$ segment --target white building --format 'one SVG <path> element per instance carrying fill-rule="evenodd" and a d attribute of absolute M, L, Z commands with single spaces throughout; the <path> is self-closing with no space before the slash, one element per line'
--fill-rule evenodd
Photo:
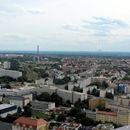
<path fill-rule="evenodd" d="M 78 81 L 80 88 L 84 88 L 90 84 L 91 82 L 91 78 L 87 78 L 89 79 L 82 79 L 78 80 Z"/>
<path fill-rule="evenodd" d="M 5 117 L 9 114 L 13 114 L 17 112 L 17 107 L 15 105 L 5 104 L 1 104 L 0 107 L 0 116 L 4 118 Z"/>
<path fill-rule="evenodd" d="M 88 93 L 86 92 L 90 91 L 90 93 L 94 90 L 92 89 L 97 89 L 97 86 L 95 85 L 91 85 L 93 86 L 88 86 L 84 88 L 83 89 L 83 93 Z"/>
<path fill-rule="evenodd" d="M 65 101 L 70 100 L 70 102 L 74 103 L 75 102 L 79 99 L 83 100 L 87 99 L 87 94 L 86 93 L 82 93 L 73 91 L 66 90 L 57 88 L 53 86 L 43 85 L 40 86 L 40 87 L 36 89 L 36 91 L 38 95 L 42 93 L 43 92 L 48 92 L 49 94 L 56 93 L 61 97 L 63 97 L 61 98 Z"/>
<path fill-rule="evenodd" d="M 68 89 L 69 91 L 73 91 L 74 85 L 71 81 L 69 84 L 68 82 Z"/>
<path fill-rule="evenodd" d="M 65 101 L 70 100 L 70 102 L 73 102 L 73 96 L 72 98 L 73 94 L 72 96 L 72 91 L 70 91 L 62 89 L 57 89 L 57 94 L 61 97 L 63 97 L 61 98 Z"/>
<path fill-rule="evenodd" d="M 18 71 L 11 70 L 7 70 L 0 68 L 0 77 L 7 76 L 11 77 L 15 79 L 16 79 L 22 76 L 22 72 Z"/>
<path fill-rule="evenodd" d="M 106 93 L 110 93 L 114 95 L 114 88 L 109 88 L 105 89 L 100 89 L 100 97 L 103 97 L 103 99 L 106 95 Z"/>
<path fill-rule="evenodd" d="M 11 65 L 11 63 L 7 61 L 6 61 L 3 63 L 4 69 L 10 69 Z"/>
<path fill-rule="evenodd" d="M 26 94 L 28 95 L 18 96 L 9 96 L 8 99 L 10 104 L 15 105 L 18 107 L 22 108 L 32 101 L 32 94 Z"/>
<path fill-rule="evenodd" d="M 46 110 L 50 110 L 55 108 L 55 103 L 51 102 L 47 102 L 39 101 L 36 100 L 31 102 L 32 108 L 35 112 L 35 109 L 37 111 L 41 111 L 42 112 Z"/>
<path fill-rule="evenodd" d="M 71 92 L 73 93 L 72 102 L 73 103 L 74 103 L 78 100 L 80 99 L 82 101 L 86 99 L 87 99 L 87 94 L 78 92 Z"/>
<path fill-rule="evenodd" d="M 28 86 L 30 87 L 23 87 L 16 89 L 8 89 L 4 88 L 0 89 L 0 95 L 11 96 L 19 96 L 31 93 L 36 91 L 36 87 Z"/>
<path fill-rule="evenodd" d="M 82 101 L 86 99 L 87 99 L 87 94 L 86 93 L 82 93 L 78 92 L 65 90 L 61 89 L 57 89 L 57 94 L 61 97 L 62 97 L 64 101 L 70 100 L 70 102 L 74 103 L 78 100 L 80 99 Z"/>
<path fill-rule="evenodd" d="M 43 92 L 48 92 L 50 94 L 54 93 L 55 91 L 56 93 L 57 88 L 53 86 L 43 85 L 39 85 L 41 86 L 37 88 L 36 91 L 38 95 L 42 93 Z"/>
<path fill-rule="evenodd" d="M 45 79 L 40 79 L 35 81 L 36 84 L 39 85 L 53 85 L 53 79 L 49 78 Z"/>
<path fill-rule="evenodd" d="M 124 126 L 113 130 L 130 130 L 130 125 L 126 125 L 128 126 Z"/>
<path fill-rule="evenodd" d="M 102 89 L 98 92 L 100 92 L 100 97 L 103 97 L 103 99 L 106 95 L 106 90 L 104 89 Z"/>

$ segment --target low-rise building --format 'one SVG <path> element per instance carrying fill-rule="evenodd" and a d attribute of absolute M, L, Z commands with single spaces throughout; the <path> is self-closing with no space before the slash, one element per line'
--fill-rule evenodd
<path fill-rule="evenodd" d="M 64 101 L 70 100 L 70 102 L 74 103 L 78 100 L 80 99 L 82 101 L 86 99 L 87 99 L 87 94 L 86 93 L 82 93 L 78 92 L 65 90 L 61 89 L 57 89 L 57 91 L 56 91 L 59 96 L 63 98 Z"/>
<path fill-rule="evenodd" d="M 13 114 L 17 112 L 17 108 L 16 105 L 6 104 L 1 104 L 0 107 L 0 116 L 4 118 L 5 117 L 9 114 Z"/>
<path fill-rule="evenodd" d="M 82 101 L 86 99 L 87 99 L 87 94 L 86 93 L 76 92 L 73 91 L 72 94 L 72 103 L 74 103 L 80 99 Z"/>
<path fill-rule="evenodd" d="M 90 99 L 89 102 L 89 109 L 94 109 L 98 107 L 98 106 L 102 106 L 105 107 L 105 99 L 101 98 L 92 98 L 94 99 Z"/>
<path fill-rule="evenodd" d="M 3 63 L 4 69 L 10 69 L 11 65 L 11 63 L 7 61 L 6 61 Z"/>
<path fill-rule="evenodd" d="M 32 97 L 33 99 L 32 94 L 23 94 L 25 95 L 18 96 L 14 96 L 12 95 L 11 97 L 11 95 L 3 97 L 3 98 L 2 102 L 5 103 L 9 103 L 13 105 L 17 105 L 15 106 L 22 108 L 32 101 Z"/>
<path fill-rule="evenodd" d="M 126 106 L 130 106 L 130 97 L 126 95 L 121 95 L 123 96 L 114 96 L 114 101 L 118 103 L 118 105 Z"/>
<path fill-rule="evenodd" d="M 86 118 L 87 117 L 93 120 L 96 120 L 96 112 L 88 110 L 85 110 L 86 114 Z"/>
<path fill-rule="evenodd" d="M 97 111 L 96 114 L 96 121 L 109 122 L 117 123 L 117 113 L 115 112 L 109 112 L 101 111 Z"/>
<path fill-rule="evenodd" d="M 49 129 L 52 130 L 78 130 L 81 126 L 81 124 L 73 123 L 69 123 L 55 122 L 50 122 Z"/>
<path fill-rule="evenodd" d="M 39 101 L 36 100 L 31 102 L 32 108 L 32 110 L 37 111 L 45 112 L 43 111 L 47 110 L 50 110 L 55 108 L 55 103 L 49 102 L 47 102 Z"/>
<path fill-rule="evenodd" d="M 27 96 L 26 98 L 21 96 L 10 96 L 9 99 L 10 104 L 13 104 L 17 106 L 18 107 L 22 108 L 32 101 L 33 100 L 30 100 Z"/>
<path fill-rule="evenodd" d="M 48 130 L 48 122 L 42 119 L 34 119 L 25 117 L 21 117 L 19 118 L 13 122 L 12 129 L 13 130 Z"/>
<path fill-rule="evenodd" d="M 114 126 L 111 124 L 98 124 L 97 126 L 92 128 L 92 130 L 114 130 Z"/>
<path fill-rule="evenodd" d="M 12 130 L 12 124 L 3 122 L 0 122 L 0 130 Z"/>
<path fill-rule="evenodd" d="M 105 107 L 112 110 L 112 111 L 117 112 L 130 112 L 130 111 L 129 107 L 121 105 L 117 105 L 119 104 L 116 102 L 106 102 L 106 103 Z"/>
<path fill-rule="evenodd" d="M 48 92 L 49 94 L 56 93 L 61 97 L 63 97 L 61 98 L 65 101 L 70 100 L 71 103 L 75 103 L 78 99 L 81 99 L 81 101 L 87 99 L 87 94 L 86 93 L 82 93 L 73 91 L 66 90 L 57 88 L 57 87 L 45 85 L 41 85 L 40 87 L 36 89 L 36 91 L 38 95 L 42 93 L 43 92 Z"/>
<path fill-rule="evenodd" d="M 15 79 L 16 79 L 22 76 L 22 72 L 18 71 L 11 70 L 7 70 L 0 68 L 0 77 L 7 76 L 11 77 Z"/>
<path fill-rule="evenodd" d="M 113 130 L 130 130 L 130 125 L 128 125 L 124 126 Z"/>

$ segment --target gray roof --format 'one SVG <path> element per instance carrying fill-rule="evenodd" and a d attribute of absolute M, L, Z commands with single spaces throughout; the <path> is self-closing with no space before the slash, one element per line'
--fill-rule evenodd
<path fill-rule="evenodd" d="M 6 104 L 0 104 L 0 110 L 1 110 L 15 106 L 16 105 Z M 0 130 L 1 130 L 1 129 L 0 128 Z"/>
<path fill-rule="evenodd" d="M 115 129 L 113 130 L 130 130 L 130 125 L 129 125 Z"/>
<path fill-rule="evenodd" d="M 10 99 L 15 100 L 23 100 L 25 98 L 21 96 L 6 96 Z"/>
<path fill-rule="evenodd" d="M 0 130 L 12 130 L 12 124 L 6 123 L 4 122 L 0 122 Z"/>

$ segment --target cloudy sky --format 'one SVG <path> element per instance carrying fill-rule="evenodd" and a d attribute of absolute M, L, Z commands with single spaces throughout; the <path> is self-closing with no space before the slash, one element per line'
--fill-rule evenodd
<path fill-rule="evenodd" d="M 64 51 L 100 51 L 98 50 L 107 51 L 123 51 L 130 52 L 130 0 L 0 0 L 0 50 L 35 50 L 38 43 L 40 46 L 40 50 L 46 51 L 50 50 L 55 51 L 53 50 Z"/>

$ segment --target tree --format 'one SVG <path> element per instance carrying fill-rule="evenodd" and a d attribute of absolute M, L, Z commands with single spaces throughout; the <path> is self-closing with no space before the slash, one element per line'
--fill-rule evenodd
<path fill-rule="evenodd" d="M 17 80 L 18 82 L 22 82 L 23 85 L 25 80 L 26 82 L 27 80 L 27 79 L 24 73 L 23 72 L 23 76 L 19 77 Z"/>
<path fill-rule="evenodd" d="M 105 81 L 103 81 L 102 84 L 102 88 L 106 89 L 107 88 L 109 87 L 108 83 Z"/>
<path fill-rule="evenodd" d="M 16 60 L 12 60 L 11 63 L 11 70 L 19 70 L 19 66 L 20 66 L 18 61 Z"/>
<path fill-rule="evenodd" d="M 114 97 L 112 93 L 106 92 L 106 98 L 108 98 L 113 99 Z"/>
<path fill-rule="evenodd" d="M 92 94 L 90 92 L 90 88 L 87 92 L 87 94 Z"/>
<path fill-rule="evenodd" d="M 8 89 L 12 89 L 11 88 L 10 84 L 6 84 L 4 87 Z"/>
<path fill-rule="evenodd" d="M 18 107 L 17 109 L 17 113 L 20 113 L 18 114 L 22 113 L 22 111 L 21 107 Z"/>
<path fill-rule="evenodd" d="M 102 86 L 101 82 L 98 81 L 96 82 L 91 83 L 87 86 L 93 86 L 94 85 L 98 87 L 96 88 L 100 88 Z"/>
<path fill-rule="evenodd" d="M 69 107 L 71 107 L 71 103 L 70 100 L 67 100 L 66 102 L 66 106 Z"/>
<path fill-rule="evenodd" d="M 65 90 L 68 90 L 68 85 L 66 85 L 65 88 Z"/>
<path fill-rule="evenodd" d="M 79 87 L 75 87 L 74 85 L 73 91 L 82 92 L 83 92 L 83 89 Z"/>
<path fill-rule="evenodd" d="M 66 120 L 66 116 L 64 114 L 60 114 L 57 119 L 57 121 L 62 122 L 64 122 Z"/>
<path fill-rule="evenodd" d="M 32 115 L 32 111 L 30 106 L 28 105 L 24 107 L 24 110 L 23 115 L 28 116 L 26 117 L 31 117 Z"/>
<path fill-rule="evenodd" d="M 51 97 L 49 93 L 47 92 L 43 92 L 41 95 L 37 96 L 37 100 L 44 101 L 51 101 Z"/>
<path fill-rule="evenodd" d="M 51 101 L 54 102 L 55 102 L 56 106 L 62 105 L 63 103 L 63 99 L 58 95 L 56 94 L 58 93 L 53 93 L 51 96 Z"/>
<path fill-rule="evenodd" d="M 0 82 L 3 83 L 9 84 L 9 82 L 16 81 L 16 80 L 11 77 L 7 76 L 4 76 L 0 77 Z"/>
<path fill-rule="evenodd" d="M 18 114 L 14 114 L 12 115 L 8 114 L 6 118 L 3 118 L 4 123 L 5 122 L 12 123 L 20 116 Z"/>
<path fill-rule="evenodd" d="M 86 118 L 82 118 L 80 122 L 83 126 L 91 126 L 95 123 L 94 122 L 92 119 L 85 117 Z"/>
<path fill-rule="evenodd" d="M 76 119 L 78 120 L 86 117 L 86 113 L 84 112 L 79 112 L 78 114 L 77 112 Z"/>
<path fill-rule="evenodd" d="M 45 73 L 41 74 L 42 79 L 43 78 L 45 78 L 49 77 L 49 74 L 48 73 Z"/>
<path fill-rule="evenodd" d="M 87 108 L 88 108 L 88 101 L 86 100 L 81 101 L 81 99 L 78 99 L 75 103 L 74 105 L 75 107 L 80 109 Z"/>
<path fill-rule="evenodd" d="M 91 93 L 91 95 L 93 95 L 99 97 L 99 90 L 98 90 L 95 88 L 94 88 Z"/>
<path fill-rule="evenodd" d="M 78 107 L 73 107 L 70 111 L 69 115 L 73 117 L 74 117 L 78 114 L 77 113 L 81 112 L 81 109 L 77 108 Z"/>
<path fill-rule="evenodd" d="M 53 78 L 55 79 L 53 79 L 53 83 L 56 84 L 61 85 L 66 84 L 71 80 L 70 77 L 66 76 L 62 79 Z"/>
<path fill-rule="evenodd" d="M 52 119 L 55 119 L 56 116 L 55 113 L 52 113 L 51 116 Z"/>

